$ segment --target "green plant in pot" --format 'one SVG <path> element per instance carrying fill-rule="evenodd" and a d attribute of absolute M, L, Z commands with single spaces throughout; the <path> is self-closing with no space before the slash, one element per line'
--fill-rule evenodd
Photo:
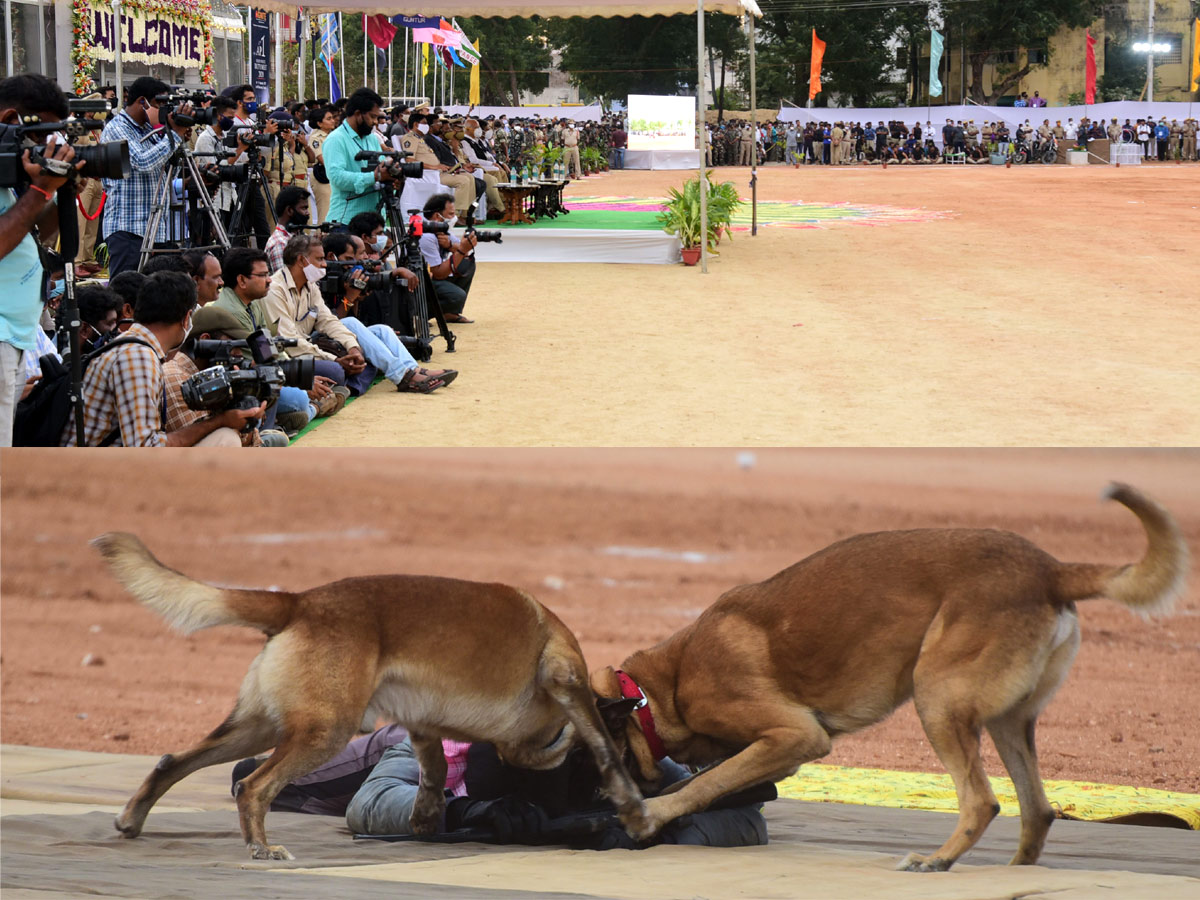
<path fill-rule="evenodd" d="M 559 146 L 545 148 L 541 161 L 541 170 L 545 176 L 551 177 L 553 173 L 553 168 L 563 161 L 564 153 L 564 148 Z"/>
<path fill-rule="evenodd" d="M 701 234 L 700 183 L 698 175 L 685 182 L 682 189 L 670 189 L 665 209 L 657 218 L 665 232 L 679 236 L 685 264 L 693 266 L 699 257 Z M 733 216 L 742 203 L 732 182 L 717 184 L 708 179 L 707 202 L 707 233 L 705 237 L 709 252 L 716 254 L 715 246 L 719 239 L 722 229 L 727 229 L 731 224 Z"/>

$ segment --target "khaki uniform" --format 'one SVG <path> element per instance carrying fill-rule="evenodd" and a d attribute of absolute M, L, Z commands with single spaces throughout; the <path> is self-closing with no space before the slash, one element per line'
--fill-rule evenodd
<path fill-rule="evenodd" d="M 1182 159 L 1192 161 L 1197 158 L 1197 131 L 1198 129 L 1196 120 L 1189 119 L 1184 123 L 1182 131 L 1183 135 L 1182 150 Z"/>
<path fill-rule="evenodd" d="M 1115 120 L 1107 127 L 1106 132 L 1111 143 L 1118 143 L 1121 135 L 1121 129 L 1119 125 Z"/>
<path fill-rule="evenodd" d="M 1170 136 L 1168 146 L 1168 158 L 1181 159 L 1182 127 L 1177 120 L 1172 120 L 1170 128 Z"/>
<path fill-rule="evenodd" d="M 308 190 L 308 158 L 302 146 L 297 142 L 294 150 L 289 150 L 286 143 L 281 140 L 276 146 L 263 149 L 264 168 L 272 205 L 281 187 L 295 186 Z"/>
<path fill-rule="evenodd" d="M 1056 124 L 1052 129 L 1052 132 L 1057 140 L 1061 142 L 1066 137 L 1066 131 L 1060 124 Z"/>
<path fill-rule="evenodd" d="M 79 193 L 76 211 L 78 226 L 78 251 L 74 261 L 76 265 L 94 262 L 94 251 L 98 236 L 100 221 L 98 212 L 103 190 L 102 180 L 97 178 L 88 178 L 84 187 Z M 96 143 L 95 132 L 87 132 L 75 141 L 75 146 L 88 146 Z M 89 220 L 80 209 L 81 205 L 89 216 L 95 216 Z"/>
<path fill-rule="evenodd" d="M 567 167 L 568 174 L 574 173 L 577 178 L 582 175 L 578 146 L 579 136 L 578 130 L 572 127 L 567 127 L 563 132 L 564 162 Z"/>
<path fill-rule="evenodd" d="M 835 125 L 831 132 L 831 164 L 838 165 L 842 163 L 845 137 L 845 130 L 839 125 Z"/>
<path fill-rule="evenodd" d="M 464 213 L 475 201 L 475 181 L 468 173 L 452 173 L 439 171 L 440 183 L 454 191 L 456 209 Z M 409 161 L 419 162 L 429 166 L 440 165 L 439 160 L 430 147 L 424 142 L 422 134 L 405 134 L 401 141 L 402 148 L 411 154 Z"/>
<path fill-rule="evenodd" d="M 754 136 L 753 131 L 749 125 L 745 125 L 740 133 L 739 142 L 739 156 L 738 165 L 751 165 L 752 155 L 752 148 L 754 141 Z"/>
<path fill-rule="evenodd" d="M 331 194 L 331 184 L 321 184 L 317 179 L 313 178 L 310 185 L 313 196 L 316 202 L 316 211 L 317 215 L 316 224 L 321 224 L 325 221 L 329 209 Z M 327 137 L 326 133 L 317 128 L 309 139 L 310 146 L 318 156 L 318 162 L 321 162 L 320 149 L 321 145 Z"/>

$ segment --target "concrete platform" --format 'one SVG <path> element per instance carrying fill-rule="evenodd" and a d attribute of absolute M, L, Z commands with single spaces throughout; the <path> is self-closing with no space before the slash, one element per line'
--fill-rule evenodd
<path fill-rule="evenodd" d="M 1130 897 L 1146 900 L 1200 898 L 1200 839 L 1191 831 L 1065 821 L 1055 822 L 1041 866 L 1015 868 L 1004 865 L 1016 845 L 1017 820 L 996 819 L 977 848 L 948 874 L 898 873 L 892 868 L 907 851 L 936 848 L 953 827 L 951 814 L 778 800 L 766 806 L 771 843 L 763 847 L 733 849 L 658 847 L 642 851 L 579 852 L 555 848 L 355 842 L 340 819 L 271 812 L 266 822 L 272 842 L 284 843 L 298 858 L 293 862 L 252 862 L 246 857 L 229 788 L 230 766 L 203 770 L 175 787 L 151 814 L 142 837 L 128 841 L 113 831 L 111 819 L 158 758 L 4 746 L 0 751 L 0 887 L 4 897 L 49 900 L 78 896 L 228 898 L 465 898 L 535 897 L 550 900 L 587 897 L 656 900 L 664 898 L 864 898 L 967 900 L 1054 895 L 1054 900 Z"/>

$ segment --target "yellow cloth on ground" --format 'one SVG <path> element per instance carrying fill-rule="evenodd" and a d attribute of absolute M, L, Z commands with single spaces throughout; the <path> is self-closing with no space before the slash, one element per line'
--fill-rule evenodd
<path fill-rule="evenodd" d="M 817 764 L 802 766 L 800 773 L 777 784 L 779 796 L 814 802 L 828 802 L 952 812 L 958 812 L 957 796 L 950 775 L 847 767 Z M 1049 780 L 1043 783 L 1050 803 L 1062 817 L 1095 822 L 1121 816 L 1150 813 L 1171 815 L 1187 823 L 1190 828 L 1200 830 L 1200 795 L 1135 787 Z M 1019 816 L 1018 802 L 1011 779 L 992 776 L 991 785 L 1001 806 L 1001 815 Z"/>

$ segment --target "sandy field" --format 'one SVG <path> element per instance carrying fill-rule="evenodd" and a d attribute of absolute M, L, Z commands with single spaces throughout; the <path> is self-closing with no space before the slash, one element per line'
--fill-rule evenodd
<path fill-rule="evenodd" d="M 687 623 L 730 586 L 762 579 L 836 540 L 857 532 L 895 528 L 963 526 L 1008 528 L 1026 536 L 1061 559 L 1117 563 L 1137 560 L 1145 545 L 1139 524 L 1127 510 L 1095 500 L 1110 478 L 1136 484 L 1172 509 L 1194 549 L 1200 545 L 1200 452 L 1141 450 L 769 450 L 739 457 L 737 450 L 447 450 L 270 453 L 104 454 L 6 452 L 0 458 L 2 743 L 154 755 L 188 747 L 222 720 L 263 637 L 248 629 L 220 628 L 181 638 L 120 589 L 85 542 L 106 529 L 134 531 L 169 566 L 214 583 L 300 589 L 348 575 L 397 572 L 424 573 L 510 583 L 536 594 L 578 634 L 590 665 L 619 664 L 630 651 L 651 645 Z M 1107 600 L 1081 603 L 1082 647 L 1067 683 L 1040 719 L 1039 743 L 1044 776 L 1200 792 L 1200 747 L 1194 737 L 1200 697 L 1200 589 L 1195 578 L 1172 618 L 1147 623 Z M 908 705 L 882 724 L 839 741 L 826 763 L 935 771 L 942 770 Z M 988 770 L 1003 773 L 989 744 Z"/>
<path fill-rule="evenodd" d="M 838 223 L 815 229 L 768 227 L 724 243 L 708 274 L 678 266 L 481 264 L 466 311 L 477 323 L 457 326 L 458 352 L 450 356 L 438 340 L 432 365 L 458 368 L 456 384 L 431 396 L 398 395 L 385 383 L 302 441 L 303 446 L 1168 446 L 1200 444 L 1200 374 L 1196 352 L 1200 303 L 1200 164 L 1112 168 L 1101 166 L 762 168 L 758 185 L 760 200 L 868 204 L 945 213 L 941 219 L 885 225 Z M 572 186 L 569 195 L 659 197 L 684 180 L 684 173 L 623 171 L 594 176 Z M 716 169 L 749 195 L 749 169 Z"/>

